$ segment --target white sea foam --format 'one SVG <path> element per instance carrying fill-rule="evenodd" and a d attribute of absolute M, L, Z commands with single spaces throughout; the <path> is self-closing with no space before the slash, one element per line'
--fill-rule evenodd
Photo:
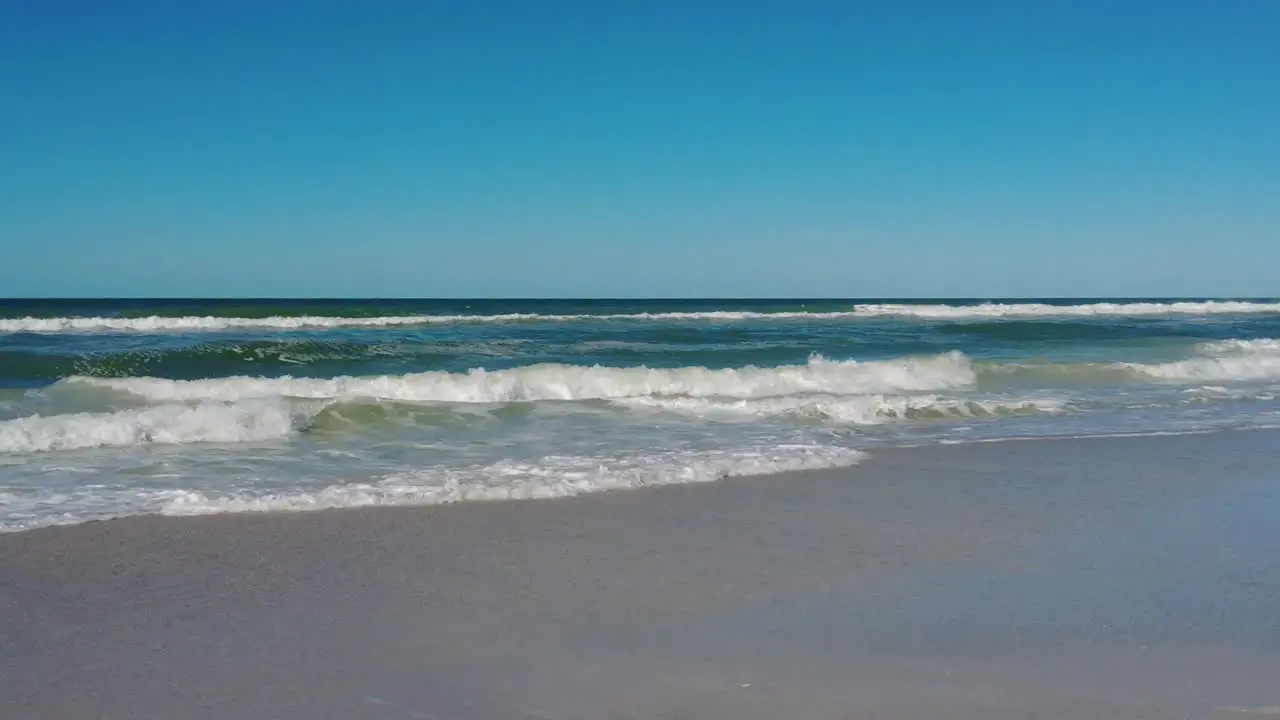
<path fill-rule="evenodd" d="M 1175 381 L 1251 381 L 1280 379 L 1280 354 L 1255 354 L 1249 355 L 1214 357 L 1199 357 L 1159 364 L 1130 364 L 1125 366 L 1141 374 L 1160 379 Z"/>
<path fill-rule="evenodd" d="M 86 385 L 125 393 L 154 402 L 233 401 L 249 398 L 369 398 L 416 402 L 482 403 L 557 400 L 609 399 L 655 395 L 743 398 L 777 397 L 804 393 L 855 394 L 938 390 L 965 386 L 974 382 L 975 374 L 967 356 L 955 352 L 934 356 L 881 361 L 830 361 L 816 357 L 803 365 L 717 369 L 698 367 L 669 368 L 582 366 L 543 364 L 496 371 L 472 370 L 466 373 L 429 372 L 395 376 L 319 378 L 269 378 L 237 377 L 197 380 L 174 380 L 155 378 L 73 378 L 63 381 L 66 385 Z"/>
<path fill-rule="evenodd" d="M 58 333 L 63 332 L 136 332 L 317 329 L 345 327 L 384 327 L 447 324 L 617 321 L 695 321 L 732 322 L 754 320 L 820 320 L 886 317 L 911 317 L 931 319 L 963 319 L 1017 317 L 1056 317 L 1194 315 L 1280 313 L 1280 302 L 1212 301 L 1188 301 L 1168 303 L 1141 302 L 1062 305 L 1041 303 L 991 303 L 971 305 L 922 304 L 858 304 L 849 309 L 820 312 L 806 311 L 717 311 L 590 314 L 550 314 L 528 313 L 374 316 L 356 317 L 332 316 L 274 316 L 257 318 L 204 316 L 91 317 L 40 317 L 0 318 L 0 332 Z"/>
<path fill-rule="evenodd" d="M 161 513 L 178 515 L 226 512 L 304 510 L 383 505 L 431 505 L 455 502 L 555 498 L 594 492 L 713 481 L 731 477 L 849 466 L 864 458 L 866 453 L 848 448 L 812 445 L 780 445 L 718 452 L 671 452 L 615 457 L 550 456 L 535 462 L 500 461 L 492 464 L 459 469 L 434 469 L 395 474 L 376 482 L 333 485 L 316 490 L 281 493 L 245 492 L 216 495 L 194 491 L 173 492 L 158 508 Z"/>
<path fill-rule="evenodd" d="M 1280 340 L 1272 339 L 1238 340 L 1234 339 L 1200 344 L 1197 348 L 1199 355 L 1181 360 L 1156 364 L 1121 364 L 1126 368 L 1154 378 L 1175 381 L 1251 381 L 1280 379 Z"/>
<path fill-rule="evenodd" d="M 1201 387 L 1189 388 L 1182 391 L 1183 396 L 1180 402 L 1184 404 L 1210 403 L 1224 401 L 1273 401 L 1280 397 L 1280 387 L 1273 385 L 1261 388 L 1252 386 L 1240 387 L 1228 387 L 1220 385 L 1206 385 Z"/>
<path fill-rule="evenodd" d="M 1150 302 L 1112 303 L 1107 302 L 1069 305 L 1038 303 L 990 303 L 974 305 L 916 304 L 864 304 L 855 306 L 855 314 L 865 317 L 913 317 L 931 319 L 961 319 L 1025 317 L 1145 316 L 1280 313 L 1280 302 L 1208 301 L 1157 303 Z"/>
<path fill-rule="evenodd" d="M 847 396 L 821 394 L 815 395 L 732 400 L 719 398 L 646 396 L 615 401 L 628 406 L 683 413 L 698 416 L 715 416 L 746 419 L 774 416 L 787 416 L 865 425 L 881 424 L 889 421 L 928 418 L 975 418 L 1006 415 L 1062 412 L 1068 407 L 1065 400 L 1053 398 L 967 398 L 944 397 L 934 394 L 908 395 L 889 395 L 879 394 Z"/>
<path fill-rule="evenodd" d="M 263 511 L 298 511 L 371 506 L 430 505 L 475 501 L 557 498 L 593 492 L 715 481 L 725 478 L 851 466 L 866 456 L 863 452 L 849 448 L 803 444 L 779 444 L 712 451 L 672 451 L 644 454 L 585 456 L 552 456 L 534 461 L 507 460 L 456 468 L 434 467 L 386 475 L 369 481 L 308 487 L 299 482 L 286 489 L 243 487 L 214 490 L 209 487 L 165 487 L 152 484 L 138 487 L 81 485 L 55 490 L 0 492 L 0 532 L 126 516 L 152 514 L 185 515 Z"/>
<path fill-rule="evenodd" d="M 1280 339 L 1265 338 L 1249 340 L 1231 339 L 1220 341 L 1203 343 L 1197 346 L 1197 350 L 1202 353 L 1213 355 L 1242 354 L 1253 353 L 1280 353 Z"/>
<path fill-rule="evenodd" d="M 151 444 L 230 443 L 272 440 L 287 437 L 305 427 L 311 414 L 278 402 L 253 401 L 238 403 L 207 403 L 196 405 L 167 405 L 105 413 L 83 413 L 43 416 L 36 415 L 0 422 L 0 453 L 24 453 L 104 447 L 118 447 Z"/>
<path fill-rule="evenodd" d="M 1101 386 L 1128 381 L 1137 378 L 1170 381 L 1212 382 L 1280 380 L 1280 339 L 1230 339 L 1196 344 L 1190 357 L 1159 363 L 1117 362 L 1079 362 L 1075 363 L 1035 362 L 980 362 L 974 367 L 984 381 L 1002 382 L 1006 378 L 1017 377 L 1050 382 L 1080 382 Z"/>
<path fill-rule="evenodd" d="M 859 314 L 851 310 L 831 312 L 773 312 L 727 311 L 597 314 L 545 314 L 531 313 L 382 316 L 358 317 L 326 316 L 276 316 L 257 318 L 204 316 L 94 317 L 44 317 L 0 318 L 0 332 L 56 333 L 61 332 L 127 332 L 210 331 L 241 329 L 285 330 L 349 327 L 380 327 L 449 324 L 595 321 L 623 320 L 646 321 L 739 321 L 757 319 L 814 319 L 854 317 Z"/>
<path fill-rule="evenodd" d="M 104 331 L 109 332 L 147 332 L 246 329 L 286 329 L 362 326 L 370 327 L 425 324 L 433 321 L 432 316 L 335 317 L 315 316 L 277 316 L 258 318 L 201 316 L 150 316 L 146 317 L 29 317 L 0 319 L 0 332 L 22 332 L 43 333 Z"/>

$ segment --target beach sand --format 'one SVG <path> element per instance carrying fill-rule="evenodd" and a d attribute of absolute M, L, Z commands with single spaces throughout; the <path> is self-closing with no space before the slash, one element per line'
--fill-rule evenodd
<path fill-rule="evenodd" d="M 564 718 L 783 718 L 1209 718 L 1219 707 L 1275 705 L 1280 691 L 1280 433 L 1240 432 L 1209 435 L 1009 442 L 876 451 L 859 467 L 541 501 L 180 518 L 144 517 L 0 535 L 0 718 L 299 718 Z"/>

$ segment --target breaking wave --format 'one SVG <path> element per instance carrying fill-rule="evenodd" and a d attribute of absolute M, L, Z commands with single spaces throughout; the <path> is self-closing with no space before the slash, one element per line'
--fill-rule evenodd
<path fill-rule="evenodd" d="M 288 437 L 306 428 L 313 413 L 278 402 L 248 402 L 244 403 L 208 403 L 196 405 L 167 405 L 105 413 L 81 413 L 45 416 L 34 415 L 0 422 L 0 453 L 23 453 L 153 444 L 232 443 L 275 440 Z"/>
<path fill-rule="evenodd" d="M 15 333 L 21 332 L 40 333 L 79 332 L 143 332 L 227 330 L 232 329 L 274 329 L 278 330 L 361 326 L 376 327 L 426 324 L 433 322 L 449 322 L 448 318 L 431 316 L 334 317 L 318 316 L 279 316 L 256 318 L 204 316 L 150 316 L 146 317 L 32 317 L 0 319 L 0 332 Z"/>
<path fill-rule="evenodd" d="M 1203 343 L 1197 346 L 1197 351 L 1205 354 L 1222 355 L 1257 353 L 1269 353 L 1280 354 L 1280 339 L 1263 338 L 1250 340 L 1232 339 L 1220 341 Z"/>
<path fill-rule="evenodd" d="M 234 377 L 196 380 L 175 380 L 156 378 L 69 378 L 59 384 L 109 389 L 153 402 L 234 401 L 245 399 L 282 397 L 328 399 L 367 398 L 415 402 L 494 403 L 557 400 L 612 399 L 656 395 L 699 397 L 758 398 L 810 393 L 855 394 L 940 390 L 971 385 L 976 378 L 970 360 L 959 352 L 933 356 L 881 361 L 830 361 L 816 356 L 804 365 L 718 369 L 699 367 L 669 368 L 582 366 L 544 364 L 492 371 L 474 369 L 465 373 L 433 372 L 371 377 L 303 378 L 286 377 L 276 378 Z"/>
<path fill-rule="evenodd" d="M 976 418 L 1062 412 L 1069 406 L 1066 400 L 1051 398 L 1027 398 L 971 399 L 942 397 L 935 394 L 911 395 L 891 395 L 875 394 L 860 396 L 821 395 L 735 400 L 714 398 L 645 396 L 616 401 L 631 407 L 683 413 L 698 416 L 716 416 L 748 418 L 775 416 L 789 416 L 806 419 L 865 425 L 873 425 L 898 420 L 946 419 Z"/>
<path fill-rule="evenodd" d="M 876 361 L 835 361 L 815 357 L 805 364 L 715 369 L 700 367 L 658 368 L 543 364 L 491 371 L 478 369 L 457 373 L 438 371 L 398 375 L 326 378 L 245 376 L 188 380 L 147 377 L 73 377 L 54 384 L 52 391 L 112 393 L 147 406 L 116 411 L 21 417 L 0 422 L 0 454 L 159 444 L 256 442 L 283 439 L 313 428 L 327 432 L 395 424 L 436 425 L 506 417 L 500 409 L 542 401 L 604 401 L 623 408 L 733 419 L 780 417 L 867 425 L 904 420 L 989 417 L 1063 412 L 1071 407 L 1070 397 L 1055 397 L 1050 388 L 1111 385 L 1144 381 L 1207 386 L 1280 380 L 1280 339 L 1235 340 L 1200 343 L 1190 357 L 1159 363 L 975 363 L 959 352 Z"/>
<path fill-rule="evenodd" d="M 275 316 L 258 318 L 206 316 L 94 317 L 46 317 L 0 318 L 0 332 L 56 333 L 61 332 L 139 332 L 210 331 L 244 329 L 282 330 L 354 327 L 381 327 L 481 323 L 556 322 L 625 320 L 648 321 L 680 321 L 684 320 L 735 321 L 759 319 L 814 319 L 856 317 L 858 312 L 850 310 L 833 312 L 774 312 L 728 311 L 598 314 L 554 314 L 522 313 L 459 315 L 421 315 L 353 317 L 329 316 Z"/>
<path fill-rule="evenodd" d="M 1125 367 L 1154 378 L 1173 381 L 1252 381 L 1280 379 L 1280 339 L 1256 339 L 1252 340 L 1228 340 L 1201 344 L 1197 347 L 1198 355 L 1177 361 L 1155 364 L 1124 364 Z"/>
<path fill-rule="evenodd" d="M 1280 313 L 1280 302 L 1224 301 L 1190 301 L 1182 302 L 1104 302 L 1068 305 L 1047 303 L 926 304 L 902 303 L 858 304 L 846 310 L 820 311 L 727 311 L 651 312 L 596 314 L 553 314 L 527 313 L 371 316 L 282 315 L 263 317 L 179 316 L 116 317 L 38 317 L 0 318 L 0 333 L 121 332 L 147 333 L 234 330 L 280 330 L 438 325 L 445 324 L 628 321 L 703 321 L 722 322 L 801 319 L 818 320 L 888 317 L 912 317 L 928 319 L 970 319 L 993 318 L 1193 315 Z"/>
<path fill-rule="evenodd" d="M 1154 380 L 1179 384 L 1193 382 L 1243 382 L 1280 380 L 1280 340 L 1272 339 L 1238 340 L 1231 339 L 1198 344 L 1189 357 L 1158 363 L 1123 362 L 1039 363 L 985 363 L 976 367 L 981 380 L 998 382 L 1003 378 L 1024 378 L 1032 381 L 1102 386 Z"/>
<path fill-rule="evenodd" d="M 971 305 L 917 304 L 864 304 L 855 306 L 855 314 L 865 317 L 913 317 L 931 319 L 949 319 L 1037 317 L 1145 316 L 1280 313 L 1280 302 L 1210 301 L 1165 303 L 1150 302 L 1116 303 L 1107 302 L 1069 305 L 1041 303 L 991 303 Z"/>

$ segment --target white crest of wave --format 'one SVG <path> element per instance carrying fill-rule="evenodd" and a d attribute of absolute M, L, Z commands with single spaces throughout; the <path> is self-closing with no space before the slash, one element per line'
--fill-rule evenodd
<path fill-rule="evenodd" d="M 313 491 L 298 490 L 284 493 L 242 492 L 216 496 L 196 491 L 171 491 L 158 510 L 164 514 L 179 515 L 256 511 L 288 511 L 392 505 L 430 505 L 474 501 L 547 499 L 597 492 L 715 481 L 727 478 L 851 466 L 866 456 L 863 452 L 849 448 L 808 445 L 780 445 L 768 447 L 709 452 L 671 452 L 623 457 L 550 456 L 534 462 L 505 461 L 462 469 L 435 469 L 395 474 L 377 482 L 336 485 Z"/>
<path fill-rule="evenodd" d="M 853 311 L 816 312 L 796 311 L 762 312 L 744 311 L 687 312 L 594 314 L 553 314 L 521 313 L 457 315 L 420 315 L 349 317 L 337 316 L 275 316 L 255 318 L 244 317 L 191 316 L 103 317 L 42 317 L 0 318 L 0 332 L 56 333 L 61 332 L 139 332 L 245 330 L 250 329 L 278 330 L 353 327 L 382 327 L 445 324 L 595 321 L 739 321 L 757 319 L 815 319 L 853 317 L 859 314 Z"/>
<path fill-rule="evenodd" d="M 975 305 L 909 304 L 863 304 L 855 306 L 855 314 L 866 317 L 893 316 L 932 319 L 961 319 L 1023 317 L 1155 316 L 1162 315 L 1194 315 L 1280 313 L 1280 303 L 1266 303 L 1235 301 L 1199 301 L 1164 303 L 1145 302 L 1113 303 L 1108 302 L 1068 305 L 1037 303 L 991 303 Z"/>
<path fill-rule="evenodd" d="M 1262 339 L 1246 340 L 1232 339 L 1201 344 L 1196 348 L 1201 354 L 1184 360 L 1155 364 L 1128 364 L 1124 366 L 1145 375 L 1163 380 L 1220 381 L 1251 381 L 1280 379 L 1280 339 Z"/>
<path fill-rule="evenodd" d="M 250 402 L 246 403 L 207 403 L 193 406 L 169 405 L 104 413 L 83 413 L 43 416 L 30 416 L 0 422 L 0 453 L 23 453 L 107 447 L 120 447 L 150 444 L 229 443 L 273 440 L 287 437 L 304 428 L 310 416 L 279 402 Z"/>
<path fill-rule="evenodd" d="M 990 303 L 973 305 L 917 304 L 904 303 L 858 304 L 847 310 L 825 311 L 691 311 L 594 314 L 550 314 L 528 313 L 376 316 L 349 317 L 339 316 L 281 316 L 259 317 L 177 316 L 117 317 L 40 317 L 0 318 L 0 332 L 56 333 L 61 332 L 135 332 L 317 329 L 347 327 L 383 327 L 442 324 L 593 321 L 703 321 L 722 322 L 806 319 L 821 320 L 878 317 L 913 317 L 931 319 L 960 319 L 1045 316 L 1054 317 L 1185 315 L 1280 313 L 1280 303 L 1237 301 L 1187 301 L 1168 303 L 1144 302 L 1115 303 L 1105 302 L 1071 305 L 1039 303 Z"/>
<path fill-rule="evenodd" d="M 859 396 L 819 395 L 733 400 L 716 398 L 648 396 L 616 401 L 629 406 L 677 412 L 698 416 L 715 416 L 749 418 L 776 416 L 788 416 L 866 425 L 882 424 L 891 421 L 926 417 L 949 418 L 976 418 L 1002 415 L 1063 412 L 1067 406 L 1066 400 L 1050 398 L 947 398 L 935 394 L 909 395 L 872 394 Z"/>
<path fill-rule="evenodd" d="M 24 332 L 41 333 L 105 331 L 110 332 L 149 332 L 248 329 L 289 329 L 364 326 L 374 327 L 424 324 L 432 322 L 432 316 L 333 317 L 317 316 L 277 316 L 257 318 L 202 316 L 149 316 L 143 317 L 32 317 L 0 319 L 0 332 Z"/>
<path fill-rule="evenodd" d="M 970 360 L 959 352 L 934 356 L 880 361 L 830 361 L 817 357 L 802 365 L 716 369 L 700 367 L 669 368 L 585 366 L 544 364 L 493 371 L 474 369 L 465 373 L 429 372 L 396 376 L 319 378 L 267 378 L 237 377 L 197 380 L 174 380 L 155 378 L 74 378 L 64 381 L 111 389 L 155 402 L 234 401 L 249 398 L 369 398 L 415 402 L 483 403 L 558 400 L 610 399 L 656 395 L 702 397 L 758 398 L 808 393 L 854 394 L 937 390 L 969 385 L 976 379 Z"/>
<path fill-rule="evenodd" d="M 1280 339 L 1265 338 L 1252 340 L 1232 339 L 1203 343 L 1196 348 L 1203 353 L 1213 355 L 1245 354 L 1250 353 L 1280 353 Z"/>

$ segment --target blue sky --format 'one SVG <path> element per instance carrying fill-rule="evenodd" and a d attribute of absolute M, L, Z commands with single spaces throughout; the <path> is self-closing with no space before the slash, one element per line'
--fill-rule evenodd
<path fill-rule="evenodd" d="M 1057 0 L 850 2 L 719 0 L 381 0 L 223 0 L 219 2 L 7 0 L 0 13 L 0 296 L 923 296 L 1280 295 L 1280 3 L 1273 0 Z"/>

